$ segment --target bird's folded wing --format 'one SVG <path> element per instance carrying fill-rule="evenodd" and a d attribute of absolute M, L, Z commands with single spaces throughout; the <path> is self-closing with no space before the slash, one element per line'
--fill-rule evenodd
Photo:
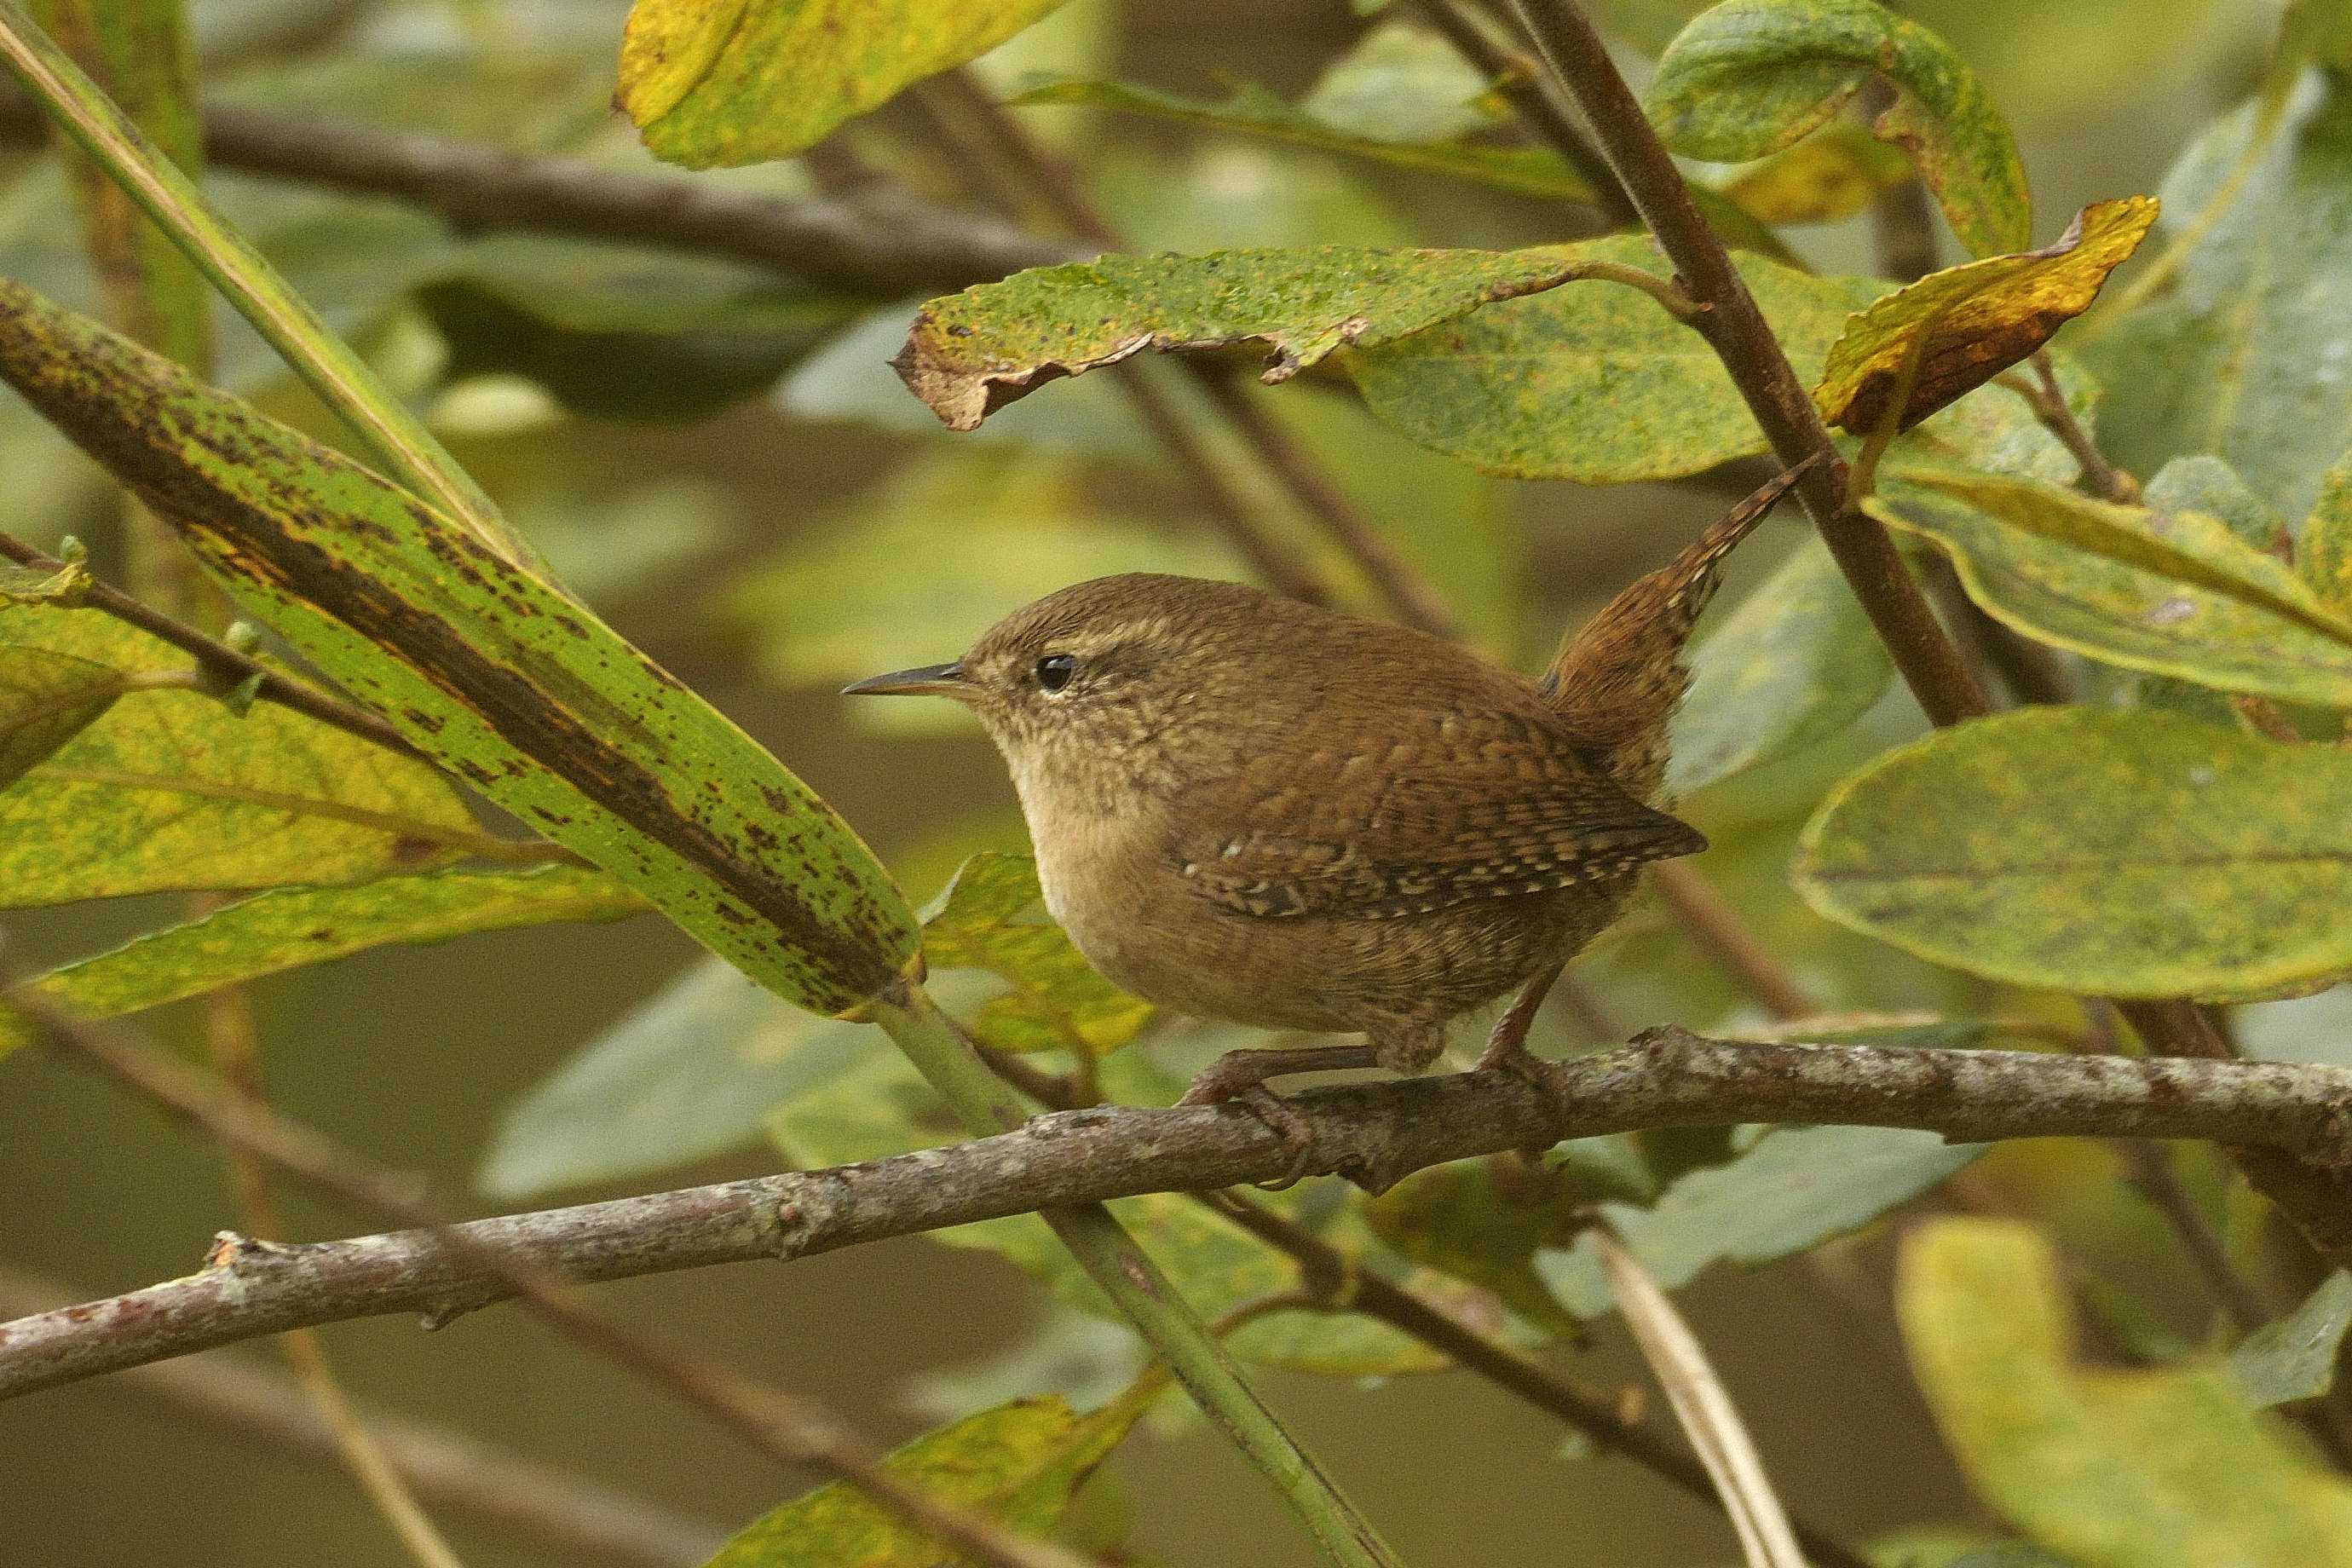
<path fill-rule="evenodd" d="M 1446 756 L 1444 767 L 1389 770 L 1363 757 L 1267 758 L 1210 787 L 1182 814 L 1188 823 L 1279 823 L 1279 827 L 1222 836 L 1181 828 L 1170 848 L 1181 871 L 1202 897 L 1249 914 L 1272 918 L 1312 914 L 1394 917 L 1433 911 L 1476 900 L 1560 889 L 1629 870 L 1643 862 L 1698 852 L 1706 846 L 1699 833 L 1672 816 L 1642 805 L 1563 743 L 1555 750 L 1513 746 Z"/>

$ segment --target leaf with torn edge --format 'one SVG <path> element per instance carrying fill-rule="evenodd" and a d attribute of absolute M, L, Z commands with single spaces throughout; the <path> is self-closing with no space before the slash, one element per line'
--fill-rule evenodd
<path fill-rule="evenodd" d="M 1645 108 L 1671 149 L 1692 157 L 1731 163 L 1764 156 L 1827 123 L 1876 74 L 1899 89 L 1897 100 L 1871 126 L 1874 134 L 1908 151 L 1963 246 L 1979 257 L 2021 250 L 2031 238 L 2031 211 L 2025 174 L 2012 136 L 1979 79 L 1947 43 L 1929 29 L 1870 0 L 1727 0 L 1698 15 L 1666 47 L 1645 98 Z"/>
<path fill-rule="evenodd" d="M 2352 709 L 2352 625 L 2332 612 L 2278 558 L 2243 540 L 2226 521 L 2204 512 L 2126 506 L 2097 500 L 2060 485 L 1906 465 L 1886 475 L 1864 508 L 1871 516 L 1931 541 L 1952 558 L 1969 597 L 2002 622 L 2042 640 L 2115 665 L 2225 689 Z"/>
<path fill-rule="evenodd" d="M 2041 706 L 1971 721 L 1891 751 L 1834 787 L 1804 830 L 1791 874 L 1799 893 L 1822 916 L 1937 963 L 2008 984 L 2125 997 L 2240 998 L 2352 968 L 2352 753 L 2316 745 L 2285 745 L 2161 711 Z"/>
<path fill-rule="evenodd" d="M 1857 312 L 1830 352 L 1813 397 L 1825 420 L 1857 436 L 1880 428 L 1897 395 L 1904 399 L 1897 427 L 1907 428 L 2033 353 L 2066 321 L 2088 308 L 2110 272 L 2134 252 L 2158 216 L 2154 199 L 2137 196 L 2093 204 L 2081 210 L 2058 241 L 2042 249 L 1991 258 L 1928 275 Z"/>
<path fill-rule="evenodd" d="M 352 888 L 275 888 L 185 923 L 143 936 L 110 952 L 64 966 L 31 983 L 31 990 L 88 1018 L 119 1016 L 291 969 L 323 963 L 379 946 L 440 942 L 466 934 L 558 921 L 615 920 L 645 910 L 645 900 L 603 872 L 560 865 L 522 870 L 458 869 L 383 878 Z M 0 1055 L 26 1041 L 8 1016 L 0 1012 Z"/>
<path fill-rule="evenodd" d="M 911 1441 L 887 1457 L 881 1467 L 900 1482 L 940 1500 L 984 1510 L 1015 1533 L 1050 1534 L 1087 1478 L 1120 1440 L 1164 1384 L 1159 1374 L 1149 1374 L 1100 1409 L 1081 1415 L 1056 1394 L 1022 1399 L 973 1415 Z M 912 1527 L 847 1483 L 834 1481 L 757 1519 L 726 1542 L 705 1568 L 932 1568 L 950 1560 L 938 1542 Z"/>
<path fill-rule="evenodd" d="M 1096 1057 L 1129 1043 L 1153 1014 L 1151 1005 L 1114 986 L 1093 969 L 1044 909 L 1034 858 L 986 851 L 968 859 L 923 916 L 925 957 L 933 967 L 984 969 L 1010 984 L 1010 992 L 985 1004 L 969 1025 L 983 1042 L 1005 1050 L 1067 1049 Z"/>
<path fill-rule="evenodd" d="M 974 429 L 991 413 L 1048 381 L 1118 363 L 1139 352 L 1213 351 L 1255 342 L 1273 351 L 1264 380 L 1279 383 L 1348 344 L 1373 347 L 1465 314 L 1482 304 L 1552 289 L 1580 276 L 1580 258 L 1562 246 L 1502 253 L 1475 250 L 1390 250 L 1329 247 L 1295 249 L 1240 249 L 1201 256 L 1105 256 L 1094 261 L 1032 269 L 926 303 L 893 364 L 908 387 L 952 429 Z"/>
<path fill-rule="evenodd" d="M 494 554 L 415 497 L 113 334 L 15 284 L 0 283 L 0 374 L 179 531 L 246 609 L 394 725 L 414 746 L 530 825 L 635 888 L 688 932 L 794 1004 L 823 1012 L 846 1012 L 897 983 L 918 962 L 919 929 L 887 872 L 833 810 L 731 722 L 561 591 Z"/>
<path fill-rule="evenodd" d="M 614 99 L 656 157 L 689 167 L 733 166 L 788 156 L 815 142 L 843 121 L 876 108 L 914 81 L 964 63 L 1059 7 L 1063 0 L 635 0 L 623 32 Z"/>

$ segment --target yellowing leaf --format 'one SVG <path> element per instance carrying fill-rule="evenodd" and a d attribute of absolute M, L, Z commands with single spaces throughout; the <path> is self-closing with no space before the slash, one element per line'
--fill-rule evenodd
<path fill-rule="evenodd" d="M 1830 352 L 1813 396 L 1826 420 L 1859 436 L 1879 428 L 1897 395 L 1904 399 L 1898 426 L 1907 427 L 2030 356 L 2065 322 L 2089 307 L 2110 271 L 2131 255 L 2156 218 L 2157 204 L 2147 197 L 2095 203 L 2082 210 L 2057 242 L 2042 249 L 1994 258 L 1937 272 L 1878 300 L 1853 317 Z"/>
<path fill-rule="evenodd" d="M 2217 1363 L 2201 1360 L 2148 1371 L 2105 1372 L 2077 1366 L 2059 1264 L 2052 1247 L 2029 1227 L 2014 1222 L 1969 1218 L 1930 1221 L 1909 1237 L 1897 1269 L 1896 1305 L 1915 1368 L 1944 1434 L 1983 1499 L 2040 1544 L 2086 1568 L 2301 1568 L 2352 1561 L 2352 1485 L 2306 1461 L 2269 1419 L 2253 1410 Z"/>
<path fill-rule="evenodd" d="M 691 167 L 741 164 L 786 156 L 814 143 L 841 121 L 876 108 L 912 82 L 970 60 L 1059 6 L 1063 0 L 958 0 L 950 5 L 906 0 L 635 0 L 624 32 L 615 99 L 657 157 Z"/>
<path fill-rule="evenodd" d="M 846 1012 L 896 983 L 918 949 L 918 930 L 895 885 L 848 826 L 785 767 L 574 600 L 489 551 L 414 496 L 110 333 L 13 284 L 0 283 L 0 374 L 175 527 L 248 611 L 397 727 L 410 742 L 538 830 L 631 884 L 689 933 L 789 1000 L 817 1012 Z M 390 773 L 374 757 L 351 773 Z"/>
<path fill-rule="evenodd" d="M 50 604 L 68 607 L 79 603 L 92 582 L 88 570 L 79 560 L 62 563 L 52 571 L 0 562 L 0 607 L 15 605 Z"/>
<path fill-rule="evenodd" d="M 2352 708 L 2352 626 L 2328 611 L 2281 561 L 2243 540 L 2223 521 L 2204 512 L 2123 506 L 2099 501 L 2056 485 L 1906 466 L 1885 479 L 1864 507 L 1874 517 L 1932 540 L 1952 556 L 1966 591 L 1990 614 L 2033 637 L 2119 666 L 2184 679 L 2208 687 Z"/>
<path fill-rule="evenodd" d="M 1882 74 L 1900 90 L 1897 101 L 1873 124 L 1874 134 L 1908 151 L 1965 247 L 1979 257 L 2021 250 L 2030 242 L 2031 213 L 2025 176 L 2011 135 L 1978 79 L 1941 37 L 1872 0 L 1727 0 L 1699 15 L 1668 45 L 1648 91 L 1645 107 L 1671 148 L 1688 156 L 1728 163 L 1761 157 L 1826 124 L 1874 74 Z"/>
<path fill-rule="evenodd" d="M 974 1415 L 914 1440 L 887 1457 L 883 1468 L 928 1496 L 984 1510 L 1017 1534 L 1050 1534 L 1081 1485 L 1142 1413 L 1160 1384 L 1150 1377 L 1097 1411 L 1080 1415 L 1057 1395 L 1024 1399 Z M 826 1485 L 757 1520 L 725 1543 L 705 1568 L 934 1568 L 950 1560 L 941 1546 L 845 1482 Z"/>
<path fill-rule="evenodd" d="M 556 921 L 613 920 L 643 911 L 645 901 L 603 873 L 563 865 L 525 870 L 448 870 L 411 877 L 386 877 L 352 888 L 278 888 L 220 909 L 201 919 L 136 939 L 121 948 L 58 969 L 32 983 L 32 990 L 88 1017 L 114 1017 L 293 968 L 326 962 L 383 944 L 440 942 L 464 934 Z M 0 1054 L 25 1041 L 5 1015 L 0 1015 Z"/>
<path fill-rule="evenodd" d="M 1552 247 L 1507 253 L 1467 250 L 1380 250 L 1328 246 L 1303 249 L 1240 249 L 1196 257 L 1108 255 L 1090 262 L 1033 269 L 925 304 L 893 364 L 910 389 L 951 428 L 965 430 L 1043 383 L 1113 363 L 1139 352 L 1186 352 L 1262 343 L 1273 352 L 1265 380 L 1285 380 L 1347 344 L 1378 345 L 1470 311 L 1484 303 L 1555 288 L 1579 276 L 1571 248 Z"/>
<path fill-rule="evenodd" d="M 1832 122 L 1736 174 L 1719 187 L 1721 194 L 1763 225 L 1801 225 L 1834 222 L 1864 210 L 1876 194 L 1913 178 L 1912 165 L 1901 152 L 1876 140 L 1860 126 Z"/>
<path fill-rule="evenodd" d="M 0 644 L 0 790 L 4 790 L 97 719 L 128 689 L 123 673 L 111 666 L 43 648 Z"/>
<path fill-rule="evenodd" d="M 0 642 L 16 659 L 56 654 L 106 671 L 120 697 L 0 794 L 0 907 L 25 907 L 163 890 L 240 890 L 294 881 L 336 885 L 510 848 L 481 830 L 446 782 L 431 768 L 296 712 L 257 702 L 240 718 L 216 699 L 190 689 L 130 689 L 135 674 L 187 668 L 189 656 L 95 609 L 0 608 Z"/>
<path fill-rule="evenodd" d="M 2352 618 L 2352 453 L 2348 453 L 2322 477 L 2318 496 L 2294 542 L 2294 563 L 2300 576 L 2323 604 L 2338 615 Z"/>
<path fill-rule="evenodd" d="M 1379 347 L 1350 351 L 1345 363 L 1368 405 L 1381 420 L 1412 439 L 1492 474 L 1601 484 L 1685 476 L 1767 448 L 1746 403 L 1703 339 L 1636 289 L 1596 280 L 1496 305 Z M 1743 253 L 1735 261 L 1801 376 L 1813 377 L 1847 317 L 1888 287 L 1862 279 L 1822 279 Z M 1562 253 L 1665 273 L 1650 241 L 1628 235 L 1558 248 Z"/>
<path fill-rule="evenodd" d="M 1835 787 L 1805 829 L 1792 875 L 1801 895 L 1823 916 L 1949 967 L 2012 984 L 2125 996 L 2242 996 L 2352 968 L 2352 754 L 2325 747 L 2284 745 L 2157 710 L 2121 712 L 2063 707 L 2029 709 L 1961 725 L 1891 752 Z"/>
<path fill-rule="evenodd" d="M 983 1005 L 971 1026 L 985 1042 L 1007 1050 L 1067 1049 L 1097 1056 L 1130 1042 L 1152 1015 L 1151 1004 L 1120 990 L 1097 973 L 1044 909 L 1034 860 L 1029 857 L 987 852 L 967 860 L 923 918 L 926 960 L 935 967 L 984 969 L 1008 983 L 1013 990 Z"/>

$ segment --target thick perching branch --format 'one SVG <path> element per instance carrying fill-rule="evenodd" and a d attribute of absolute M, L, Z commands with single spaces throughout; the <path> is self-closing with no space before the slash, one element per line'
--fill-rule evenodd
<path fill-rule="evenodd" d="M 1556 1065 L 1549 1096 L 1507 1073 L 1484 1072 L 1309 1090 L 1288 1098 L 1317 1149 L 1312 1168 L 1381 1187 L 1422 1166 L 1578 1137 L 1661 1126 L 1789 1122 L 1906 1126 L 1969 1141 L 2046 1136 L 2195 1138 L 2286 1151 L 2328 1165 L 2352 1164 L 2352 1068 L 2286 1064 L 1751 1043 L 1655 1030 L 1624 1047 Z M 1208 1190 L 1282 1177 L 1296 1151 L 1247 1109 L 1202 1107 L 1165 1110 L 1108 1108 L 1041 1116 L 1018 1131 L 892 1159 L 471 1222 L 457 1228 L 469 1252 L 578 1283 L 738 1261 L 785 1259 L 1010 1214 L 1159 1191 Z M 200 1272 L 104 1300 L 0 1324 L 0 1396 L 31 1391 L 293 1327 L 404 1311 L 440 1321 L 511 1293 L 499 1279 L 424 1229 L 321 1243 L 267 1247 L 226 1237 Z"/>

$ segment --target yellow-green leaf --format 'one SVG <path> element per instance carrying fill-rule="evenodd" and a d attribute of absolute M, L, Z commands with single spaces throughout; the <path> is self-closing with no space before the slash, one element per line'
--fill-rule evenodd
<path fill-rule="evenodd" d="M 0 642 L 16 658 L 57 654 L 106 669 L 121 696 L 0 795 L 0 907 L 17 908 L 162 890 L 241 890 L 295 881 L 326 885 L 366 880 L 394 870 L 416 870 L 509 847 L 480 829 L 446 782 L 432 769 L 297 712 L 257 702 L 240 718 L 216 699 L 190 689 L 131 689 L 135 675 L 188 668 L 188 655 L 94 609 L 0 608 Z"/>
<path fill-rule="evenodd" d="M 1877 702 L 1892 679 L 1892 663 L 1837 567 L 1818 540 L 1808 539 L 1698 644 L 1687 659 L 1693 672 L 1690 694 L 1674 720 L 1669 786 L 1677 795 L 1691 793 L 1745 769 L 1798 752 L 1846 727 Z"/>
<path fill-rule="evenodd" d="M 1415 441 L 1495 474 L 1599 484 L 1685 476 L 1767 448 L 1745 401 L 1704 341 L 1639 289 L 1604 282 L 1584 282 L 1529 299 L 1496 304 L 1381 347 L 1350 351 L 1345 362 L 1368 405 L 1383 421 Z M 1736 262 L 1801 377 L 1814 378 L 1847 317 L 1889 286 L 1862 279 L 1822 279 L 1743 253 Z M 1618 237 L 1556 248 L 1559 254 L 1667 272 L 1652 244 L 1641 237 Z"/>
<path fill-rule="evenodd" d="M 1883 521 L 1931 540 L 1951 555 L 1969 596 L 1998 618 L 2038 638 L 2113 663 L 2216 688 L 2352 708 L 2352 625 L 2328 610 L 2282 561 L 2240 538 L 2226 521 L 2203 512 L 2162 510 L 2099 501 L 2054 484 L 1906 466 L 1885 479 L 1864 510 Z"/>
<path fill-rule="evenodd" d="M 646 901 L 604 873 L 562 865 L 527 870 L 447 870 L 415 876 L 385 877 L 356 887 L 273 889 L 186 923 L 138 938 L 123 947 L 56 970 L 33 983 L 33 990 L 90 1018 L 121 1016 L 286 970 L 333 960 L 376 946 L 438 942 L 465 934 L 563 921 L 605 921 L 643 911 Z M 0 1014 L 0 1054 L 25 1041 L 9 1018 Z"/>
<path fill-rule="evenodd" d="M 1722 195 L 1763 225 L 1804 225 L 1834 222 L 1864 211 L 1878 193 L 1912 179 L 1913 166 L 1901 152 L 1874 138 L 1858 124 L 1830 123 L 1727 179 L 1719 188 Z"/>
<path fill-rule="evenodd" d="M 1697 158 L 1731 163 L 1762 157 L 1828 122 L 1874 74 L 1882 74 L 1899 89 L 1897 100 L 1873 123 L 1874 134 L 1908 151 L 1962 244 L 1977 257 L 2022 250 L 2031 240 L 2031 211 L 2025 174 L 2010 132 L 1976 77 L 1940 37 L 1871 0 L 1727 0 L 1696 16 L 1666 48 L 1646 96 L 1646 110 L 1673 150 Z"/>
<path fill-rule="evenodd" d="M 122 672 L 110 666 L 45 648 L 0 644 L 0 792 L 100 716 L 128 689 Z"/>
<path fill-rule="evenodd" d="M 767 1123 L 782 1155 L 803 1169 L 859 1162 L 940 1145 L 961 1136 L 961 1126 L 901 1058 L 877 1052 L 854 1068 L 783 1103 Z M 1155 1194 L 1111 1202 L 1109 1208 L 1199 1313 L 1208 1319 L 1299 1287 L 1298 1268 L 1291 1258 L 1185 1195 Z M 1260 1316 L 1232 1332 L 1226 1343 L 1244 1359 L 1339 1375 L 1381 1375 L 1441 1368 L 1444 1359 L 1402 1332 L 1358 1314 L 1288 1310 Z M 1034 1215 L 1019 1215 L 931 1233 L 937 1242 L 995 1252 L 1043 1280 L 1072 1304 L 1101 1316 L 1118 1315 Z M 1322 1194 L 1317 1183 L 1265 1200 L 1295 1217 L 1326 1216 L 1322 1238 L 1359 1258 L 1377 1247 L 1360 1221 L 1344 1208 L 1330 1218 L 1328 1204 L 1307 1205 Z M 1107 1058 L 1102 1076 L 1114 1089 L 1151 1077 L 1139 1052 Z M 1412 1282 L 1446 1293 L 1448 1281 L 1425 1269 Z M 1122 1097 L 1164 1103 L 1174 1095 L 1153 1092 Z"/>
<path fill-rule="evenodd" d="M 841 121 L 876 108 L 910 83 L 968 61 L 1060 6 L 1062 0 L 959 0 L 951 5 L 900 0 L 635 0 L 624 32 L 615 98 L 656 157 L 691 167 L 744 164 L 790 155 L 817 142 Z"/>
<path fill-rule="evenodd" d="M 1580 275 L 1573 247 L 1548 247 L 1520 251 L 1394 250 L 1325 247 L 1297 249 L 1238 249 L 1201 256 L 1105 256 L 1092 261 L 1034 269 L 928 302 L 917 315 L 894 365 L 908 387 L 952 429 L 966 430 L 1043 383 L 1116 363 L 1138 353 L 1214 350 L 1257 342 L 1272 352 L 1264 380 L 1283 381 L 1346 345 L 1375 346 L 1471 311 L 1481 304 L 1557 288 Z"/>
<path fill-rule="evenodd" d="M 522 820 L 632 885 L 689 933 L 786 998 L 817 1012 L 845 1012 L 894 984 L 916 957 L 919 933 L 896 887 L 847 826 L 782 764 L 573 600 L 490 551 L 416 498 L 114 335 L 14 285 L 0 284 L 0 374 L 185 536 L 247 610 L 396 726 L 412 743 Z"/>
<path fill-rule="evenodd" d="M 79 558 L 60 563 L 55 569 L 43 569 L 0 562 L 0 606 L 44 604 L 68 607 L 80 603 L 93 580 Z"/>
<path fill-rule="evenodd" d="M 2321 1397 L 2334 1386 L 2338 1356 L 2347 1328 L 2352 1326 L 2352 1274 L 2339 1269 L 2327 1277 L 2294 1310 L 2251 1333 L 2231 1354 L 2228 1366 L 2231 1377 L 2252 1404 L 2263 1407 Z"/>
<path fill-rule="evenodd" d="M 2218 1363 L 2205 1359 L 2148 1371 L 2103 1371 L 2079 1366 L 2055 1250 L 2029 1226 L 2009 1221 L 1961 1218 L 1934 1220 L 1910 1235 L 1900 1259 L 1895 1301 L 1916 1374 L 1948 1440 L 1983 1500 L 2037 1542 L 2085 1568 L 2301 1568 L 2352 1561 L 2352 1485 L 2311 1463 L 2271 1420 L 2252 1409 Z"/>
<path fill-rule="evenodd" d="M 1950 967 L 2011 984 L 2126 996 L 2242 996 L 2352 968 L 2352 754 L 2322 746 L 2286 745 L 2157 710 L 2121 712 L 2063 707 L 2026 710 L 1960 725 L 1893 751 L 1835 787 L 1805 829 L 1793 873 L 1800 892 L 1825 917 Z"/>
<path fill-rule="evenodd" d="M 2348 453 L 2323 476 L 2318 496 L 2294 543 L 2294 561 L 2299 574 L 2323 604 L 2336 614 L 2352 619 L 2352 453 Z"/>
<path fill-rule="evenodd" d="M 985 1042 L 1007 1050 L 1068 1049 L 1097 1057 L 1130 1042 L 1152 1015 L 1151 1004 L 1120 990 L 1097 973 L 1044 909 L 1034 858 L 987 851 L 968 859 L 923 917 L 925 954 L 934 967 L 982 969 L 1006 982 L 1012 990 L 984 1005 L 970 1025 Z"/>
<path fill-rule="evenodd" d="M 1826 421 L 1863 436 L 1879 427 L 1897 396 L 1904 400 L 1898 426 L 1907 427 L 2030 356 L 2066 321 L 2088 308 L 2111 271 L 2132 254 L 2157 216 L 2157 203 L 2147 197 L 2094 203 L 2078 213 L 2058 242 L 2039 250 L 2000 256 L 1933 273 L 1872 304 L 1852 319 L 1830 352 L 1813 396 Z"/>
<path fill-rule="evenodd" d="M 1017 1534 L 1052 1533 L 1085 1479 L 1122 1438 L 1161 1384 L 1149 1376 L 1097 1411 L 1080 1415 L 1057 1395 L 1023 1399 L 973 1415 L 910 1442 L 887 1458 L 884 1468 L 928 1496 L 986 1511 Z M 950 1559 L 941 1546 L 845 1482 L 826 1485 L 756 1520 L 725 1544 L 706 1568 L 935 1568 Z"/>

